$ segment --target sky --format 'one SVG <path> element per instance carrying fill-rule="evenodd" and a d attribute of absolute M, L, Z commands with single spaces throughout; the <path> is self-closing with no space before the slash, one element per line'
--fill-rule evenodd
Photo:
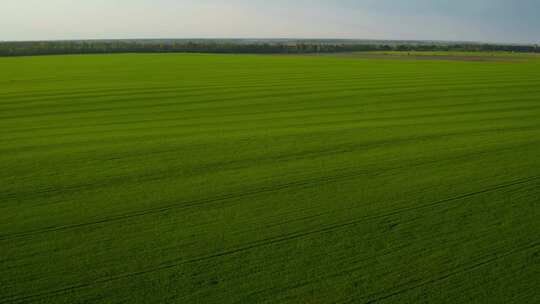
<path fill-rule="evenodd" d="M 0 0 L 0 41 L 23 40 L 170 38 L 328 38 L 467 41 L 525 43 L 540 43 L 540 0 L 295 0 L 88 0 Z"/>

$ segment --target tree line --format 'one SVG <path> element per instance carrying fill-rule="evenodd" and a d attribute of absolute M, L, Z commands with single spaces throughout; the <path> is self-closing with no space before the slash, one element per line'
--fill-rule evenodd
<path fill-rule="evenodd" d="M 47 41 L 25 42 L 0 42 L 0 56 L 22 56 L 45 55 L 78 54 L 134 53 L 212 53 L 265 54 L 295 54 L 328 53 L 374 51 L 450 51 L 487 52 L 500 51 L 526 53 L 540 53 L 540 47 L 536 45 L 484 44 L 470 43 L 381 43 L 330 42 L 326 41 L 264 42 L 212 41 L 157 41 L 129 40 L 97 41 Z"/>

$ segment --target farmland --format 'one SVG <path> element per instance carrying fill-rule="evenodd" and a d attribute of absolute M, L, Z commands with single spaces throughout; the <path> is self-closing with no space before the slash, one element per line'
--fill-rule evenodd
<path fill-rule="evenodd" d="M 540 303 L 540 58 L 533 56 L 514 61 L 510 54 L 483 61 L 431 59 L 407 60 L 335 55 L 317 56 L 160 54 L 133 54 L 0 58 L 0 303 L 525 303 Z"/>

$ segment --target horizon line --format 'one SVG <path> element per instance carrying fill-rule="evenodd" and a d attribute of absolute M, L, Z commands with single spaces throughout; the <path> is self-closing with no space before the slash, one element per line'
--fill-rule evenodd
<path fill-rule="evenodd" d="M 0 43 L 27 42 L 58 42 L 81 41 L 120 41 L 141 40 L 145 40 L 149 41 L 154 40 L 184 40 L 186 41 L 193 40 L 258 40 L 277 41 L 281 40 L 290 41 L 362 41 L 385 42 L 410 42 L 408 43 L 421 42 L 447 43 L 456 44 L 460 43 L 479 44 L 519 45 L 539 46 L 540 42 L 513 42 L 491 41 L 469 40 L 451 40 L 429 39 L 389 39 L 367 38 L 308 38 L 286 37 L 220 37 L 214 37 L 210 38 L 206 37 L 176 38 L 167 37 L 169 38 L 83 38 L 61 39 L 39 39 L 17 40 L 0 40 Z"/>

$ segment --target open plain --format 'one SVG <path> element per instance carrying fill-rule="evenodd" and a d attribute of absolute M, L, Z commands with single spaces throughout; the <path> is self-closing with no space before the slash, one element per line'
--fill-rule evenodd
<path fill-rule="evenodd" d="M 0 303 L 491 303 L 540 303 L 540 57 L 512 60 L 508 54 L 497 60 L 393 59 L 356 56 L 271 56 L 255 55 L 133 54 L 0 58 Z"/>

